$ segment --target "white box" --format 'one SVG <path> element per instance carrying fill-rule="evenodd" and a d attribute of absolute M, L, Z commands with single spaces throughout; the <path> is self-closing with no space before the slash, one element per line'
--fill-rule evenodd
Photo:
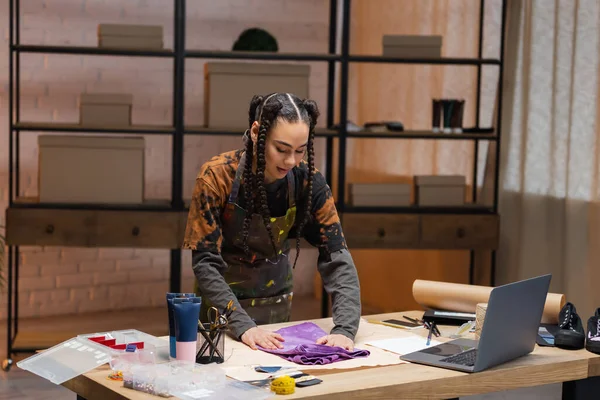
<path fill-rule="evenodd" d="M 254 95 L 266 95 L 272 92 L 289 92 L 301 98 L 309 98 L 309 87 L 310 65 L 302 64 L 287 64 L 244 62 L 206 62 L 205 67 L 205 85 L 204 114 L 206 127 L 215 128 L 230 128 L 244 130 L 248 128 L 248 112 L 251 100 Z"/>
<path fill-rule="evenodd" d="M 465 204 L 466 188 L 466 177 L 458 175 L 431 175 L 427 176 L 415 176 L 415 201 L 418 206 L 461 206 Z"/>
<path fill-rule="evenodd" d="M 382 55 L 385 57 L 422 58 L 441 58 L 442 36 L 436 35 L 384 35 L 382 39 Z"/>
<path fill-rule="evenodd" d="M 411 185 L 399 183 L 349 183 L 352 206 L 370 206 L 395 207 L 410 206 L 411 202 Z"/>
<path fill-rule="evenodd" d="M 144 173 L 145 143 L 143 137 L 118 137 L 42 135 L 38 137 L 39 152 L 38 181 L 40 202 L 86 203 L 139 204 L 144 201 Z"/>

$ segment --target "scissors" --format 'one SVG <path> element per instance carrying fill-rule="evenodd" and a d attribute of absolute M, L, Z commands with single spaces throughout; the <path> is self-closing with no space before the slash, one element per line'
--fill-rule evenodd
<path fill-rule="evenodd" d="M 223 328 L 227 325 L 228 321 L 228 317 L 235 308 L 231 309 L 231 307 L 228 303 L 227 309 L 228 308 L 225 314 L 220 314 L 216 307 L 212 307 L 208 309 L 208 320 L 210 324 L 210 329 L 213 330 Z M 233 304 L 233 300 L 230 300 L 230 303 Z"/>

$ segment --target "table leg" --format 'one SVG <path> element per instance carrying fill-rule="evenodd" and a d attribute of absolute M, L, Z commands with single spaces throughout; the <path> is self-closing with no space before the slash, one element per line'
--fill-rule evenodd
<path fill-rule="evenodd" d="M 600 391 L 600 377 L 596 376 L 597 377 L 590 377 L 586 379 L 564 382 L 562 389 L 562 400 L 580 400 L 597 398 Z"/>
<path fill-rule="evenodd" d="M 86 400 L 85 398 L 78 394 L 76 396 L 76 400 Z"/>

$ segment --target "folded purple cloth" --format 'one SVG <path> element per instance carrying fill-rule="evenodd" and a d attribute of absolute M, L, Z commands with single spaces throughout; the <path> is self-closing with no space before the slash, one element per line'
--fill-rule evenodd
<path fill-rule="evenodd" d="M 316 344 L 317 339 L 328 334 L 315 324 L 311 322 L 306 322 L 280 329 L 275 332 L 280 334 L 285 340 L 282 344 L 284 349 L 278 349 L 272 350 L 259 347 L 262 351 L 278 355 L 287 360 L 298 364 L 309 365 L 322 365 L 345 360 L 352 359 L 358 357 L 368 357 L 371 353 L 367 350 L 362 350 L 356 349 L 352 351 L 348 351 L 342 348 Z"/>

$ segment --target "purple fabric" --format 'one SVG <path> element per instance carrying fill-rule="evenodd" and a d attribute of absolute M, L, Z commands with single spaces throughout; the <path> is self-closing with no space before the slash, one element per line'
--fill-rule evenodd
<path fill-rule="evenodd" d="M 296 325 L 280 329 L 275 332 L 280 334 L 285 340 L 282 344 L 284 349 L 278 349 L 272 350 L 259 347 L 262 351 L 278 355 L 287 360 L 298 364 L 309 365 L 322 365 L 345 360 L 352 359 L 358 357 L 368 357 L 371 353 L 367 350 L 363 350 L 355 349 L 351 352 L 342 348 L 316 344 L 316 340 L 328 334 L 315 324 L 311 322 L 305 322 Z"/>

